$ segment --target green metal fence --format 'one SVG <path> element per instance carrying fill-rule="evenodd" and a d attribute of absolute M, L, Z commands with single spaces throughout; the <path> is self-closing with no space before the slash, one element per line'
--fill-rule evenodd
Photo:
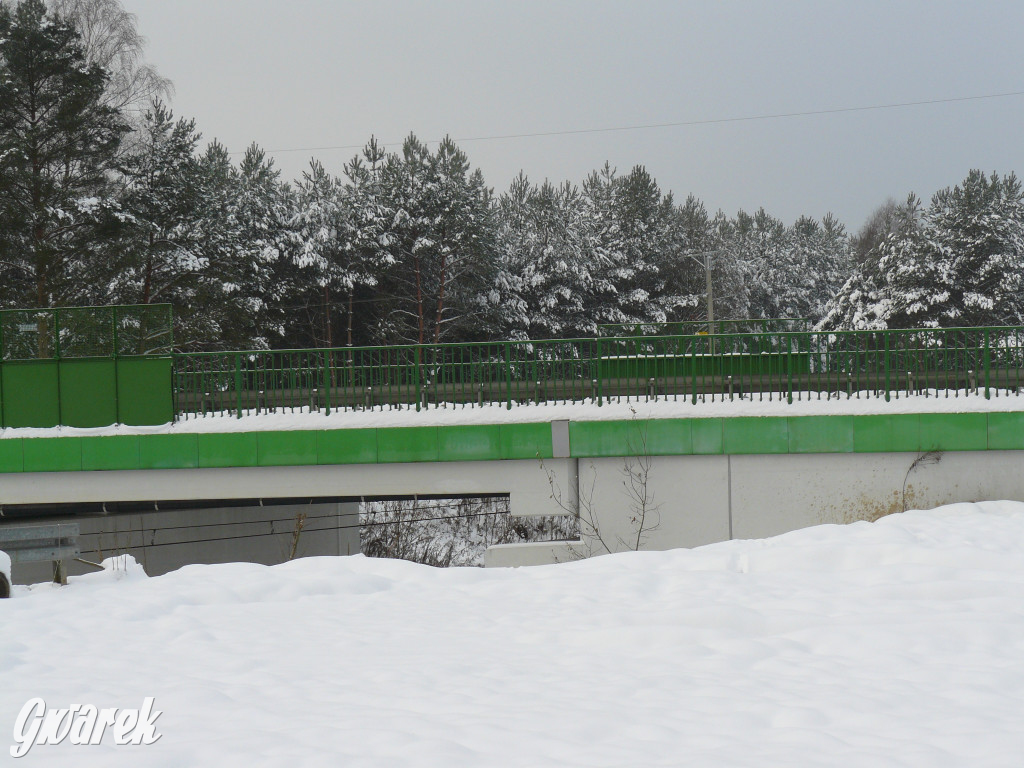
<path fill-rule="evenodd" d="M 0 311 L 0 425 L 7 427 L 50 427 L 54 426 L 95 427 L 119 423 L 143 425 L 165 423 L 173 418 L 171 383 L 173 337 L 171 306 L 157 305 L 56 308 Z"/>
<path fill-rule="evenodd" d="M 300 350 L 172 353 L 170 306 L 152 306 L 0 311 L 0 424 L 6 427 L 103 426 L 115 423 L 147 425 L 212 414 L 246 415 L 271 411 L 324 411 L 409 408 L 487 407 L 555 403 L 604 403 L 671 399 L 692 403 L 742 399 L 799 401 L 809 399 L 862 398 L 1018 396 L 1024 384 L 1024 327 L 1007 327 L 839 332 L 824 333 L 758 328 L 745 333 L 630 335 L 579 339 Z"/>
<path fill-rule="evenodd" d="M 1002 327 L 817 333 L 772 331 L 738 334 L 650 336 L 331 349 L 179 354 L 174 356 L 174 409 L 179 417 L 230 413 L 238 416 L 269 411 L 333 411 L 341 409 L 478 407 L 515 404 L 624 401 L 662 399 L 696 402 L 742 399 L 793 401 L 838 398 L 898 398 L 913 394 L 946 397 L 1019 395 L 1024 382 L 1024 328 Z"/>
<path fill-rule="evenodd" d="M 0 310 L 0 361 L 102 357 L 115 357 L 129 355 L 169 354 L 173 349 L 172 307 L 168 304 Z"/>

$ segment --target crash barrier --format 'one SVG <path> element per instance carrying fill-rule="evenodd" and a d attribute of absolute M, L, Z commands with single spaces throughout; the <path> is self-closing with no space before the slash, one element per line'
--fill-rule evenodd
<path fill-rule="evenodd" d="M 61 523 L 57 524 L 25 526 L 0 526 L 0 551 L 6 552 L 10 556 L 12 564 L 52 561 L 53 565 L 53 582 L 60 584 L 67 584 L 66 560 L 79 557 L 80 552 L 78 539 L 80 531 L 78 524 Z"/>

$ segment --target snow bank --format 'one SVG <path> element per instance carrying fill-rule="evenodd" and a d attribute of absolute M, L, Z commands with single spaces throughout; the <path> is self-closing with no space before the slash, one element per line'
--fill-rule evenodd
<path fill-rule="evenodd" d="M 0 438 L 230 432 L 248 432 L 270 430 L 307 430 L 547 422 L 564 419 L 583 421 L 626 420 L 634 418 L 705 418 L 752 416 L 876 415 L 880 414 L 1002 412 L 1024 410 L 1024 399 L 1004 392 L 989 399 L 962 391 L 958 394 L 901 395 L 888 402 L 881 398 L 835 396 L 809 399 L 807 394 L 790 404 L 776 396 L 772 400 L 756 395 L 692 404 L 688 399 L 649 401 L 639 400 L 607 402 L 601 407 L 591 402 L 570 403 L 516 404 L 510 409 L 501 404 L 432 406 L 420 412 L 406 405 L 401 408 L 378 407 L 363 411 L 334 411 L 329 415 L 304 408 L 293 411 L 242 415 L 241 419 L 230 413 L 206 416 L 193 416 L 175 423 L 151 427 L 116 426 L 97 428 L 0 428 Z"/>
<path fill-rule="evenodd" d="M 113 578 L 113 571 L 73 579 L 68 589 L 20 590 L 0 608 L 0 733 L 10 734 L 15 715 L 29 698 L 41 696 L 51 708 L 83 702 L 102 707 L 138 707 L 146 696 L 155 696 L 162 739 L 149 747 L 36 747 L 21 764 L 93 766 L 710 766 L 1016 766 L 1024 746 L 1024 503 L 960 504 L 845 526 L 820 526 L 767 540 L 730 542 L 691 550 L 617 555 L 576 563 L 522 570 L 437 569 L 360 557 L 299 560 L 272 568 L 254 565 L 194 566 L 157 578 Z"/>

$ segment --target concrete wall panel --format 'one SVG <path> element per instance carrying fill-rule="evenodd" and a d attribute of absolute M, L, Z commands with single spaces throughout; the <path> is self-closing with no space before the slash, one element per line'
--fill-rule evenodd
<path fill-rule="evenodd" d="M 643 549 L 662 549 L 697 546 L 730 539 L 728 458 L 723 456 L 656 457 L 650 457 L 646 489 L 648 505 L 641 542 Z M 616 551 L 634 548 L 640 523 L 635 521 L 641 509 L 640 492 L 630 489 L 629 472 L 636 474 L 642 469 L 639 458 L 580 459 L 581 528 L 586 530 L 590 520 L 606 546 Z M 596 554 L 605 551 L 601 543 L 585 540 L 583 548 Z"/>
<path fill-rule="evenodd" d="M 1010 451 L 964 452 L 940 453 L 937 463 L 922 463 L 907 476 L 911 466 L 922 453 L 828 454 L 735 456 L 731 458 L 733 530 L 734 538 L 761 538 L 812 525 L 872 520 L 903 509 L 903 486 L 905 477 L 907 508 L 931 508 L 952 502 L 1009 499 L 1024 500 L 1024 475 L 1021 471 L 1022 453 Z"/>
<path fill-rule="evenodd" d="M 297 557 L 350 555 L 360 553 L 359 506 L 357 502 L 307 505 L 288 505 L 155 511 L 133 514 L 48 519 L 47 522 L 76 522 L 79 526 L 82 558 L 94 562 L 121 554 L 131 554 L 152 577 L 190 564 L 203 563 L 251 562 L 272 565 L 284 562 L 290 553 L 297 515 L 307 514 L 304 528 L 298 536 Z M 15 564 L 12 575 L 17 584 L 47 582 L 52 576 L 50 562 Z M 68 573 L 72 575 L 95 572 L 94 568 L 69 560 Z"/>

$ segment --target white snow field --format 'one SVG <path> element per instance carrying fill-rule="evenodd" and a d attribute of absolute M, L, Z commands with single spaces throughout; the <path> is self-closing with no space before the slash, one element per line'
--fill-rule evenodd
<path fill-rule="evenodd" d="M 146 578 L 136 566 L 73 579 L 69 587 L 17 587 L 11 600 L 0 602 L 0 762 L 29 766 L 347 766 L 630 766 L 944 767 L 1019 766 L 1024 762 L 1024 505 L 1015 501 L 956 505 L 844 526 L 821 526 L 766 540 L 729 542 L 691 550 L 614 555 L 581 562 L 519 570 L 437 569 L 361 557 L 307 559 L 273 567 L 242 564 L 188 567 L 159 578 Z M 154 696 L 160 740 L 151 746 L 37 745 L 20 761 L 8 758 L 12 728 L 24 703 L 35 696 L 51 706 L 136 707 Z"/>

